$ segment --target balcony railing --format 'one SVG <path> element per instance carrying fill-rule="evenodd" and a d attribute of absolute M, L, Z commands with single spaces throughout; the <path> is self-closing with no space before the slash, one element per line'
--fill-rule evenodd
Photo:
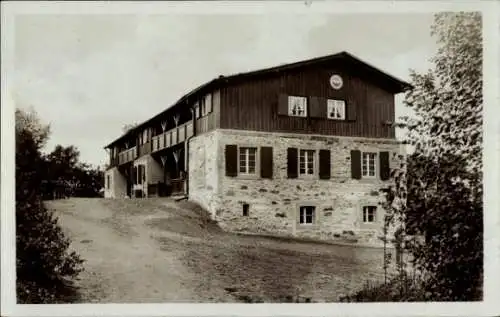
<path fill-rule="evenodd" d="M 137 157 L 154 152 L 176 145 L 185 141 L 185 140 L 193 135 L 193 125 L 191 121 L 189 121 L 177 127 L 167 131 L 159 135 L 152 138 L 150 142 L 137 146 L 133 147 L 122 152 L 118 153 L 117 160 L 112 160 L 119 165 L 127 163 L 134 160 Z"/>
<path fill-rule="evenodd" d="M 163 133 L 152 138 L 152 152 L 156 152 L 165 148 L 170 147 L 183 142 L 188 138 L 193 135 L 193 126 L 191 121 Z"/>
<path fill-rule="evenodd" d="M 126 150 L 119 153 L 118 156 L 118 164 L 123 164 L 132 161 L 136 158 L 137 154 L 137 147 L 133 147 L 131 148 Z"/>
<path fill-rule="evenodd" d="M 148 142 L 138 146 L 139 151 L 138 153 L 138 157 L 140 157 L 147 154 L 151 153 L 151 142 Z"/>

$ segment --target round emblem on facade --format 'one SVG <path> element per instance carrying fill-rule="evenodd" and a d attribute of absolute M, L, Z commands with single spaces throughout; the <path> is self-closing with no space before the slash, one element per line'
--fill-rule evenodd
<path fill-rule="evenodd" d="M 343 85 L 343 81 L 341 77 L 339 75 L 335 74 L 330 77 L 330 84 L 332 88 L 337 90 L 341 88 Z"/>

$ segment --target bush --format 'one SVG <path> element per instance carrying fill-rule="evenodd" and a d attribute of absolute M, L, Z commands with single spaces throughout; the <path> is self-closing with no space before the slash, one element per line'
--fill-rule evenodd
<path fill-rule="evenodd" d="M 340 302 L 405 302 L 426 301 L 426 297 L 425 292 L 421 284 L 421 282 L 416 279 L 412 279 L 405 275 L 404 275 L 393 278 L 387 284 L 373 284 L 367 281 L 363 289 L 353 294 L 342 296 L 339 299 Z"/>
<path fill-rule="evenodd" d="M 18 303 L 55 303 L 72 301 L 76 295 L 76 290 L 72 282 L 82 270 L 82 261 L 76 253 L 68 251 L 70 242 L 65 236 L 54 215 L 44 207 L 40 194 L 42 179 L 40 169 L 43 165 L 40 150 L 46 136 L 34 135 L 36 131 L 26 124 L 26 117 L 23 112 L 17 111 L 16 116 L 16 262 L 17 276 L 16 287 Z M 21 116 L 25 121 L 18 120 Z"/>

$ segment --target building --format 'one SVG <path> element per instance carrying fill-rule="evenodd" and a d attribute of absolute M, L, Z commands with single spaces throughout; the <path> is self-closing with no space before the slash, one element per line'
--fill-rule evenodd
<path fill-rule="evenodd" d="M 337 54 L 260 70 L 228 76 L 221 76 L 191 91 L 166 110 L 137 126 L 106 146 L 110 156 L 110 167 L 106 172 L 105 197 L 147 197 L 173 195 L 184 195 L 203 206 L 223 228 L 233 231 L 264 233 L 328 239 L 350 236 L 359 243 L 376 244 L 382 228 L 383 212 L 378 204 L 380 200 L 379 189 L 390 182 L 390 168 L 400 165 L 402 148 L 396 138 L 393 123 L 395 119 L 394 96 L 410 88 L 409 84 L 395 78 L 371 66 L 348 53 L 342 52 Z"/>

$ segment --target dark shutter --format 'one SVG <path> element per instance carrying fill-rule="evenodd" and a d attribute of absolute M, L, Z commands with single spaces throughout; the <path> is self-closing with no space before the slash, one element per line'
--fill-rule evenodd
<path fill-rule="evenodd" d="M 358 150 L 351 150 L 351 174 L 353 179 L 361 179 L 361 152 Z"/>
<path fill-rule="evenodd" d="M 309 100 L 309 116 L 313 118 L 326 118 L 327 116 L 327 108 L 326 103 L 327 105 L 326 99 L 321 97 L 310 97 Z"/>
<path fill-rule="evenodd" d="M 389 156 L 389 152 L 381 152 L 379 153 L 380 165 L 380 179 L 383 180 L 388 180 L 390 177 L 390 173 Z"/>
<path fill-rule="evenodd" d="M 346 114 L 346 119 L 350 121 L 355 121 L 357 118 L 357 106 L 355 101 L 351 99 L 346 101 L 346 110 L 347 116 Z"/>
<path fill-rule="evenodd" d="M 320 150 L 319 153 L 319 178 L 322 179 L 330 179 L 331 175 L 331 163 L 330 150 Z"/>
<path fill-rule="evenodd" d="M 297 178 L 298 176 L 298 152 L 297 148 L 288 148 L 287 151 L 287 170 L 288 178 Z"/>
<path fill-rule="evenodd" d="M 225 160 L 226 176 L 229 176 L 233 177 L 237 176 L 237 169 L 238 165 L 237 158 L 238 158 L 237 151 L 237 146 L 235 145 L 226 145 L 225 148 Z"/>
<path fill-rule="evenodd" d="M 280 94 L 279 96 L 278 105 L 278 114 L 281 115 L 288 115 L 288 95 L 284 94 Z"/>
<path fill-rule="evenodd" d="M 270 180 L 273 176 L 273 148 L 271 147 L 261 147 L 260 153 L 261 175 L 262 178 L 270 178 Z"/>

